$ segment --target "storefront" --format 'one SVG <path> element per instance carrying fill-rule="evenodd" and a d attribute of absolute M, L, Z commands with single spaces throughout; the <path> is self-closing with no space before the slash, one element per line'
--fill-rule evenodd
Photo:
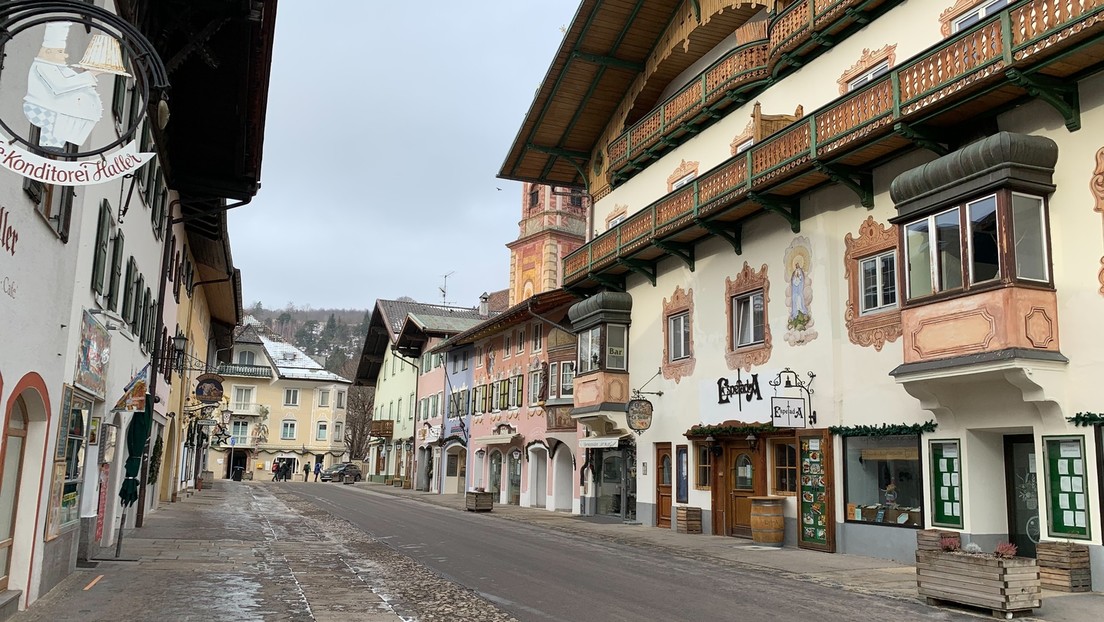
<path fill-rule="evenodd" d="M 583 514 L 616 517 L 629 521 L 636 521 L 636 444 L 633 438 L 612 436 L 608 437 L 591 437 L 580 439 L 579 446 L 585 453 L 583 475 L 587 485 L 587 492 L 583 500 Z"/>

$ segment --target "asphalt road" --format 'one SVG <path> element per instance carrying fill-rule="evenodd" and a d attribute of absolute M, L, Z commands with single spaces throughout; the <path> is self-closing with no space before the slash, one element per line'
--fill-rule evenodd
<path fill-rule="evenodd" d="M 779 576 L 674 556 L 666 552 L 600 541 L 483 514 L 468 513 L 411 500 L 339 486 L 306 486 L 287 489 L 404 553 L 445 578 L 472 589 L 522 621 L 630 621 L 769 620 L 803 622 L 872 620 L 902 622 L 917 620 L 973 620 L 974 616 L 926 607 L 919 603 L 858 594 Z"/>

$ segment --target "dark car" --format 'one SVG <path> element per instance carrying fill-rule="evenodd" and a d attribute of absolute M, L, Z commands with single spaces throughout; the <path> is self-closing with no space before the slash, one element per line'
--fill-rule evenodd
<path fill-rule="evenodd" d="M 354 482 L 358 482 L 362 480 L 362 474 L 360 468 L 356 464 L 350 463 L 340 463 L 323 470 L 320 475 L 320 481 L 332 481 L 339 482 L 344 480 L 347 475 L 352 477 Z"/>

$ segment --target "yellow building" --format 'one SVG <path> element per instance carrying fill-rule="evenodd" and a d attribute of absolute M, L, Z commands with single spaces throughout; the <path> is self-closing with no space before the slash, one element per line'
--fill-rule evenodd
<path fill-rule="evenodd" d="M 238 469 L 245 478 L 272 477 L 273 463 L 288 463 L 293 473 L 301 477 L 304 465 L 320 464 L 325 468 L 344 461 L 347 452 L 345 440 L 345 420 L 349 380 L 327 370 L 299 349 L 269 333 L 253 318 L 248 316 L 235 333 L 232 362 L 219 366 L 228 407 L 220 417 L 230 438 L 223 442 L 214 439 L 207 464 L 214 477 L 221 479 L 234 477 Z"/>

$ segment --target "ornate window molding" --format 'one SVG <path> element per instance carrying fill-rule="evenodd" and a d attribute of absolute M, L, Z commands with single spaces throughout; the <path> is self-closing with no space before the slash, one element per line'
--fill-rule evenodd
<path fill-rule="evenodd" d="M 693 289 L 684 290 L 678 285 L 670 299 L 663 298 L 663 319 L 662 323 L 663 335 L 663 363 L 661 367 L 662 374 L 665 379 L 672 379 L 677 383 L 684 377 L 692 375 L 696 364 L 693 332 L 694 318 Z M 688 328 L 690 335 L 690 356 L 676 361 L 670 361 L 669 352 L 670 345 L 669 326 L 669 318 L 684 312 L 688 314 Z"/>
<path fill-rule="evenodd" d="M 680 164 L 667 179 L 667 192 L 674 190 L 674 184 L 692 174 L 696 179 L 699 168 L 699 162 L 682 160 Z"/>
<path fill-rule="evenodd" d="M 766 264 L 762 264 L 760 270 L 755 272 L 745 260 L 743 268 L 734 278 L 726 278 L 726 290 L 725 297 L 727 328 L 726 353 L 725 357 L 728 368 L 733 370 L 740 369 L 748 372 L 753 365 L 763 365 L 769 360 L 772 350 L 772 339 L 769 320 L 769 283 Z M 763 294 L 764 340 L 760 343 L 735 349 L 735 318 L 733 314 L 733 299 L 741 295 L 760 290 Z"/>
<path fill-rule="evenodd" d="M 845 237 L 845 278 L 847 282 L 848 298 L 845 314 L 845 322 L 850 342 L 863 347 L 872 346 L 879 352 L 887 341 L 892 342 L 902 335 L 902 329 L 900 301 L 895 308 L 865 315 L 861 314 L 861 274 L 858 266 L 861 259 L 898 248 L 898 231 L 896 225 L 883 226 L 870 215 L 859 227 L 857 239 L 848 232 Z M 898 284 L 898 302 L 901 297 Z"/>
<path fill-rule="evenodd" d="M 847 94 L 848 86 L 851 81 L 885 61 L 892 68 L 895 64 L 895 51 L 898 44 L 888 45 L 872 52 L 868 47 L 864 49 L 860 58 L 853 66 L 844 72 L 838 80 L 840 94 Z"/>
<path fill-rule="evenodd" d="M 605 219 L 605 230 L 609 230 L 613 226 L 624 220 L 627 214 L 627 205 L 615 204 L 613 210 Z"/>
<path fill-rule="evenodd" d="M 987 0 L 957 0 L 955 4 L 943 11 L 939 17 L 941 33 L 943 37 L 947 37 L 951 35 L 954 22 L 964 14 L 979 6 L 987 3 Z"/>
<path fill-rule="evenodd" d="M 730 145 L 730 154 L 735 155 L 738 153 L 741 146 L 749 141 L 754 141 L 755 137 L 755 121 L 749 121 L 742 133 L 734 137 Z"/>

